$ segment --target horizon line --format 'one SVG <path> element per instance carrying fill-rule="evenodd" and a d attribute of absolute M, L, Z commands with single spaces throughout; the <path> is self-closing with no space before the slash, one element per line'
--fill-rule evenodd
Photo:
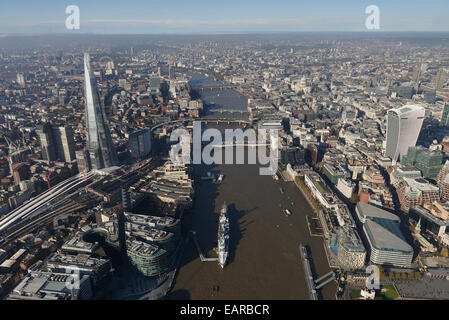
<path fill-rule="evenodd" d="M 76 31 L 56 32 L 39 32 L 35 33 L 25 32 L 13 33 L 9 32 L 5 33 L 0 32 L 0 37 L 11 36 L 56 36 L 65 35 L 63 36 L 72 35 L 132 35 L 198 35 L 252 35 L 257 34 L 261 35 L 276 34 L 287 34 L 310 33 L 354 33 L 372 35 L 390 33 L 388 34 L 397 33 L 449 33 L 449 30 L 372 30 L 300 30 L 296 31 L 222 31 L 206 32 L 202 31 L 180 32 L 158 32 L 152 33 L 144 32 L 146 33 L 130 32 L 117 33 L 99 32 L 80 32 Z"/>

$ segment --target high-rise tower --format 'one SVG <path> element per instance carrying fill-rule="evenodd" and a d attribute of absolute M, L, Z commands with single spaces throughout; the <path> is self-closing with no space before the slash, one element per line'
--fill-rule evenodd
<path fill-rule="evenodd" d="M 62 161 L 67 162 L 71 162 L 76 159 L 75 154 L 75 144 L 73 136 L 73 132 L 72 128 L 68 126 L 62 127 L 56 127 L 52 126 L 53 137 L 53 141 L 55 145 L 56 149 L 56 158 Z"/>
<path fill-rule="evenodd" d="M 18 73 L 17 76 L 17 80 L 16 80 L 19 85 L 23 87 L 24 85 L 25 87 L 25 82 L 24 77 L 22 73 Z"/>
<path fill-rule="evenodd" d="M 433 81 L 435 90 L 441 90 L 446 80 L 447 75 L 447 71 L 444 69 L 440 68 L 437 73 Z"/>
<path fill-rule="evenodd" d="M 130 195 L 128 190 L 124 188 L 121 189 L 122 197 L 122 210 L 117 213 L 118 231 L 119 244 L 119 248 L 122 258 L 123 263 L 126 264 L 128 260 L 127 255 L 126 237 L 125 226 L 125 216 L 124 214 L 130 210 L 131 204 Z"/>
<path fill-rule="evenodd" d="M 423 107 L 415 105 L 407 105 L 400 108 L 388 110 L 387 115 L 386 151 L 386 156 L 390 157 L 395 164 L 401 156 L 405 156 L 410 146 L 415 146 L 422 126 L 425 115 L 425 110 Z"/>
<path fill-rule="evenodd" d="M 444 105 L 442 112 L 442 115 L 440 121 L 440 126 L 449 126 L 449 102 L 446 102 Z"/>
<path fill-rule="evenodd" d="M 53 136 L 52 131 L 52 127 L 49 123 L 45 123 L 45 124 L 37 126 L 36 132 L 38 135 L 40 140 L 42 151 L 42 158 L 49 163 L 56 160 L 56 154 Z"/>
<path fill-rule="evenodd" d="M 87 147 L 89 151 L 91 164 L 93 169 L 99 169 L 117 165 L 118 164 L 118 160 L 116 152 L 114 148 L 103 106 L 102 106 L 94 75 L 92 71 L 91 71 L 89 54 L 86 53 L 84 57 L 85 85 L 86 120 L 87 142 Z"/>

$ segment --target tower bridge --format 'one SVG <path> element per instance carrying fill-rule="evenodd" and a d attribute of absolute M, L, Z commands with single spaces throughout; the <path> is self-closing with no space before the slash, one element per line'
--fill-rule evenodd
<path fill-rule="evenodd" d="M 197 90 L 202 91 L 200 92 L 208 91 L 221 90 L 219 91 L 225 90 L 229 90 L 236 89 L 240 88 L 236 85 L 220 85 L 216 86 L 206 86 L 198 88 Z"/>
<path fill-rule="evenodd" d="M 202 118 L 197 120 L 207 125 L 208 124 L 215 124 L 213 123 L 220 124 L 229 124 L 249 125 L 251 124 L 249 120 L 239 119 L 235 119 L 217 118 Z"/>
<path fill-rule="evenodd" d="M 249 112 L 246 110 L 227 109 L 220 108 L 218 109 L 209 109 L 210 112 L 224 114 L 224 113 L 237 114 L 248 114 L 249 116 Z"/>

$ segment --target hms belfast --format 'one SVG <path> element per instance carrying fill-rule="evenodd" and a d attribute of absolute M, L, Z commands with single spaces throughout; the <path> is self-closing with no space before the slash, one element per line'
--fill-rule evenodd
<path fill-rule="evenodd" d="M 86 121 L 87 141 L 87 147 L 91 164 L 93 169 L 100 169 L 118 165 L 118 158 L 115 150 L 113 144 L 108 123 L 107 122 L 104 110 L 102 106 L 101 101 L 96 83 L 95 77 L 91 69 L 90 62 L 90 57 L 88 53 L 85 53 L 84 58 L 85 88 Z"/>
<path fill-rule="evenodd" d="M 218 262 L 223 269 L 225 267 L 229 251 L 229 242 L 230 234 L 229 219 L 227 213 L 227 207 L 226 203 L 224 203 L 221 210 L 219 219 L 218 234 Z"/>

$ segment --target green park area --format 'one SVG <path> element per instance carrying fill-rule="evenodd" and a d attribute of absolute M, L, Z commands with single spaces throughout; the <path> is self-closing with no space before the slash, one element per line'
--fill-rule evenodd
<path fill-rule="evenodd" d="M 399 295 L 393 285 L 383 285 L 381 289 L 382 290 L 376 290 L 376 293 L 375 300 L 393 300 L 399 298 Z M 361 298 L 361 290 L 359 289 L 353 289 L 350 294 L 351 298 L 352 299 L 356 299 Z"/>
<path fill-rule="evenodd" d="M 393 300 L 398 298 L 399 296 L 399 295 L 393 285 L 383 285 L 381 290 L 379 294 L 376 294 L 376 299 L 381 300 Z"/>

